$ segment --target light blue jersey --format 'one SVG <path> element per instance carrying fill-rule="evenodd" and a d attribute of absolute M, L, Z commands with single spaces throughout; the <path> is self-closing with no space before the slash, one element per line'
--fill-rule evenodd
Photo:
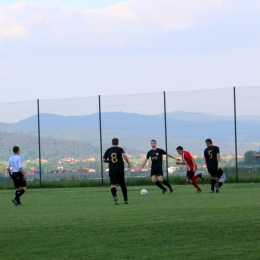
<path fill-rule="evenodd" d="M 21 167 L 22 169 L 22 157 L 18 155 L 14 155 L 10 157 L 8 163 L 7 168 L 12 168 L 12 172 L 19 172 L 20 170 Z"/>

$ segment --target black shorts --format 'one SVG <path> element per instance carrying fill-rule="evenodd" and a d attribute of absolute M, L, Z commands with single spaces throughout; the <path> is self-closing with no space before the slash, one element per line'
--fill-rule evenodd
<path fill-rule="evenodd" d="M 26 182 L 23 178 L 23 176 L 21 172 L 14 172 L 12 173 L 12 177 L 14 184 L 14 185 L 16 188 L 21 187 L 27 187 L 27 183 Z"/>
<path fill-rule="evenodd" d="M 152 167 L 151 172 L 151 176 L 155 175 L 158 176 L 163 176 L 163 171 L 162 166 L 161 168 L 157 168 L 153 169 Z"/>
<path fill-rule="evenodd" d="M 188 178 L 186 179 L 191 179 L 194 175 L 195 173 L 192 171 L 187 171 L 186 177 Z"/>
<path fill-rule="evenodd" d="M 119 184 L 120 185 L 125 182 L 124 177 L 124 170 L 115 170 L 117 171 L 109 172 L 110 184 L 113 185 Z"/>
<path fill-rule="evenodd" d="M 208 171 L 212 177 L 216 178 L 220 178 L 223 174 L 223 170 L 221 168 L 217 169 L 212 169 L 208 168 Z"/>

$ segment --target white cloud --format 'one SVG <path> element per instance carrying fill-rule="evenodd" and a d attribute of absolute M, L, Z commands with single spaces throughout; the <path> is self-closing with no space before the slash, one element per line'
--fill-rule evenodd
<path fill-rule="evenodd" d="M 61 2 L 55 1 L 46 2 L 30 3 L 23 1 L 7 7 L 0 8 L 0 42 L 9 39 L 27 39 L 35 44 L 46 45 L 46 47 L 60 48 L 60 46 L 67 48 L 84 47 L 94 49 L 118 48 L 123 48 L 138 44 L 148 35 L 153 35 L 155 32 L 187 30 L 202 24 L 205 18 L 210 22 L 210 10 L 218 10 L 222 4 L 222 0 L 184 0 L 180 1 L 176 0 L 141 0 L 122 3 L 102 9 L 89 9 L 85 10 L 63 6 Z"/>
<path fill-rule="evenodd" d="M 5 28 L 0 31 L 0 42 L 2 37 L 2 41 L 5 38 L 18 39 L 25 38 L 28 34 L 28 30 L 26 28 L 19 26 L 13 26 Z"/>

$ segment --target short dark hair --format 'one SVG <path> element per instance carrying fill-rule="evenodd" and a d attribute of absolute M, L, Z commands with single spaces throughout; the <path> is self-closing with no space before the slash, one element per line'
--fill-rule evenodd
<path fill-rule="evenodd" d="M 183 150 L 183 147 L 181 146 L 179 146 L 175 149 L 178 150 Z"/>
<path fill-rule="evenodd" d="M 113 138 L 112 141 L 112 145 L 118 145 L 119 143 L 119 139 L 117 138 Z"/>
<path fill-rule="evenodd" d="M 13 152 L 16 153 L 19 151 L 19 147 L 18 146 L 14 146 L 13 148 Z"/>
<path fill-rule="evenodd" d="M 208 143 L 212 144 L 212 140 L 208 138 L 208 139 L 205 140 L 206 143 Z"/>
<path fill-rule="evenodd" d="M 156 140 L 152 139 L 151 142 L 153 142 L 157 143 Z"/>

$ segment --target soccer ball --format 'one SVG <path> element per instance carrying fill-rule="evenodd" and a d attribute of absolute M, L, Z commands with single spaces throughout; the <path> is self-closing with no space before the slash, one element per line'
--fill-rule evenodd
<path fill-rule="evenodd" d="M 140 195 L 147 195 L 148 193 L 149 192 L 145 189 L 142 189 L 140 193 L 142 194 Z"/>

